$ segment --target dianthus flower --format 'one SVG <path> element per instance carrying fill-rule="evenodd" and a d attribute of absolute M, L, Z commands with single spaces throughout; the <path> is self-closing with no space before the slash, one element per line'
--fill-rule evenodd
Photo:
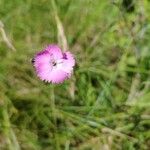
<path fill-rule="evenodd" d="M 49 45 L 42 51 L 36 54 L 34 58 L 33 59 L 33 64 L 35 68 L 37 75 L 41 80 L 51 83 L 55 83 L 56 84 L 61 83 L 65 80 L 69 78 L 70 78 L 71 75 L 73 71 L 73 68 L 75 64 L 75 60 L 73 56 L 69 51 L 65 52 L 61 52 L 63 51 L 56 45 Z"/>

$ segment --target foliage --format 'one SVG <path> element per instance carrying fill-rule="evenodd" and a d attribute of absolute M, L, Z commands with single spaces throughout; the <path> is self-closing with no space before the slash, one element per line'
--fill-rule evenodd
<path fill-rule="evenodd" d="M 0 136 L 0 149 L 17 150 L 21 149 L 26 150 L 47 150 L 60 149 L 97 150 L 101 149 L 116 150 L 147 150 L 150 146 L 150 133 L 149 129 L 150 123 L 150 113 L 149 109 L 150 105 L 150 16 L 150 2 L 147 0 L 134 0 L 134 11 L 128 12 L 123 8 L 122 1 L 116 0 L 109 1 L 103 0 L 57 0 L 54 8 L 50 0 L 0 0 L 0 19 L 4 25 L 4 30 L 16 49 L 16 51 L 12 51 L 0 35 Z M 63 84 L 55 86 L 41 82 L 35 75 L 31 60 L 35 53 L 43 48 L 47 43 L 57 43 L 57 39 L 58 29 L 54 11 L 56 11 L 63 26 L 70 51 L 76 56 L 76 67 L 72 79 L 67 81 Z"/>

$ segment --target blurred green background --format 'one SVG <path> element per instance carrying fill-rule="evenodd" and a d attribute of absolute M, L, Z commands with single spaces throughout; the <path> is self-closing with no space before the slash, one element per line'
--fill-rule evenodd
<path fill-rule="evenodd" d="M 0 99 L 0 150 L 148 150 L 150 147 L 150 48 L 150 0 L 47 0 L 0 0 Z M 41 50 L 49 43 L 58 43 L 62 47 L 67 43 L 69 50 L 75 55 L 76 61 L 76 66 L 72 78 L 60 85 L 55 85 L 47 84 L 39 80 L 36 76 L 31 60 L 35 53 Z"/>

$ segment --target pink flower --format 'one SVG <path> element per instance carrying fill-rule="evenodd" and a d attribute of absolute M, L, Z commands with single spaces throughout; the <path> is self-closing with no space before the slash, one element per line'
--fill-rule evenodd
<path fill-rule="evenodd" d="M 33 64 L 35 68 L 37 75 L 40 79 L 47 82 L 56 83 L 56 84 L 61 83 L 65 80 L 69 78 L 70 78 L 71 74 L 72 74 L 73 68 L 75 64 L 75 61 L 73 55 L 69 52 L 65 52 L 63 53 L 60 48 L 56 45 L 48 45 L 44 50 L 40 52 L 35 56 L 33 60 Z"/>

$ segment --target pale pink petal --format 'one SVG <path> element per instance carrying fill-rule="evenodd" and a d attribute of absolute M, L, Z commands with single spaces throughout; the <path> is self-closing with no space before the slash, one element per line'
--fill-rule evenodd
<path fill-rule="evenodd" d="M 49 63 L 51 59 L 51 58 L 48 51 L 43 51 L 39 53 L 35 56 L 34 61 L 34 66 L 36 67 L 40 65 L 38 64 L 42 64 Z"/>
<path fill-rule="evenodd" d="M 47 81 L 58 84 L 58 83 L 62 83 L 66 78 L 67 80 L 68 74 L 66 72 L 59 70 L 54 70 L 49 74 L 47 79 L 49 79 Z"/>
<path fill-rule="evenodd" d="M 61 50 L 57 45 L 50 45 L 46 47 L 45 50 L 47 50 L 54 59 L 59 59 L 63 57 Z"/>
<path fill-rule="evenodd" d="M 75 60 L 73 56 L 70 52 L 65 52 L 63 55 L 63 59 L 62 63 L 63 61 L 62 66 L 62 70 L 70 74 L 72 73 L 73 68 L 75 64 Z"/>
<path fill-rule="evenodd" d="M 69 66 L 73 67 L 75 64 L 75 60 L 72 54 L 68 51 L 63 54 L 64 63 L 68 66 Z"/>
<path fill-rule="evenodd" d="M 45 80 L 47 77 L 48 71 L 49 73 L 52 69 L 52 66 L 50 62 L 51 62 L 51 58 L 48 51 L 43 51 L 39 53 L 35 56 L 34 60 L 34 64 L 36 71 L 37 75 L 41 80 Z"/>

